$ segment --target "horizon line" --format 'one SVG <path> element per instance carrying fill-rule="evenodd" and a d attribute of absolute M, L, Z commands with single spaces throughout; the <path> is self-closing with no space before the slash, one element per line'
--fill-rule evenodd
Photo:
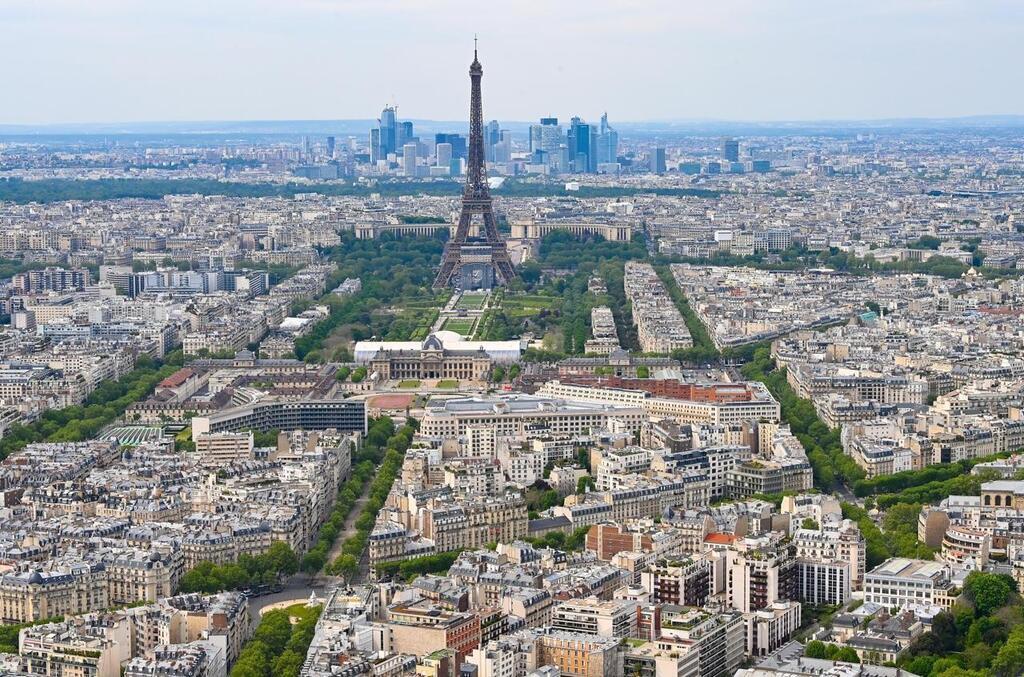
<path fill-rule="evenodd" d="M 622 119 L 614 121 L 616 125 L 671 124 L 697 124 L 752 125 L 764 126 L 777 125 L 902 123 L 911 122 L 964 122 L 984 120 L 993 121 L 1003 120 L 1024 122 L 1024 113 L 982 113 L 954 116 L 901 116 L 854 118 L 789 118 L 767 119 L 711 118 L 666 118 Z M 82 122 L 74 121 L 35 123 L 12 123 L 0 122 L 0 129 L 41 129 L 68 127 L 128 126 L 258 124 L 314 123 L 319 124 L 342 123 L 374 123 L 377 117 L 355 118 L 259 118 L 156 120 L 117 120 Z M 403 119 L 414 122 L 442 124 L 468 124 L 466 120 L 454 119 L 409 117 Z M 502 124 L 532 125 L 538 122 L 531 120 L 505 119 Z M 501 118 L 489 118 L 497 121 Z"/>

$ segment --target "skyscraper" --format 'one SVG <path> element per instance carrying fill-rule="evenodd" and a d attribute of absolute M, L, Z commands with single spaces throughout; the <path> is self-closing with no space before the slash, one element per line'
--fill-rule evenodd
<path fill-rule="evenodd" d="M 580 117 L 573 117 L 567 134 L 569 159 L 572 165 L 572 171 L 579 173 L 585 173 L 591 171 L 592 144 L 591 146 L 592 135 L 596 137 L 596 130 L 593 130 L 591 125 L 584 123 Z M 596 155 L 593 160 L 596 169 Z"/>
<path fill-rule="evenodd" d="M 326 139 L 326 149 L 328 159 L 333 159 L 335 150 L 336 141 L 334 136 L 328 136 Z"/>
<path fill-rule="evenodd" d="M 398 132 L 397 111 L 395 107 L 387 106 L 383 110 L 379 122 L 379 153 L 381 159 L 386 159 L 389 154 L 397 153 L 399 147 L 398 142 Z"/>
<path fill-rule="evenodd" d="M 465 137 L 459 134 L 453 133 L 437 133 L 435 136 L 435 144 L 448 143 L 452 145 L 452 157 L 456 159 L 464 159 L 467 155 L 467 141 Z"/>
<path fill-rule="evenodd" d="M 650 158 L 650 171 L 657 174 L 664 174 L 666 171 L 666 151 L 664 147 L 656 147 L 651 149 Z"/>
<path fill-rule="evenodd" d="M 534 153 L 541 150 L 553 156 L 557 153 L 559 148 L 565 141 L 562 128 L 558 123 L 558 119 L 553 117 L 540 118 L 539 124 L 531 125 L 530 130 L 530 151 Z"/>
<path fill-rule="evenodd" d="M 441 143 L 437 143 L 435 148 L 436 158 L 436 166 L 443 167 L 450 167 L 453 156 L 453 148 L 451 143 L 443 142 Z"/>
<path fill-rule="evenodd" d="M 414 142 L 410 142 L 403 146 L 402 159 L 402 167 L 404 176 L 409 177 L 413 177 L 417 176 L 418 143 Z"/>
<path fill-rule="evenodd" d="M 723 159 L 730 162 L 739 162 L 739 143 L 736 139 L 729 137 L 723 137 L 721 144 L 721 151 Z"/>
<path fill-rule="evenodd" d="M 608 122 L 607 111 L 601 116 L 600 129 L 597 142 L 597 164 L 618 162 L 618 132 L 612 128 Z"/>
<path fill-rule="evenodd" d="M 414 139 L 413 123 L 410 121 L 404 121 L 399 124 L 398 133 L 399 136 L 398 141 L 398 146 L 402 146 Z"/>
<path fill-rule="evenodd" d="M 369 140 L 370 162 L 375 165 L 381 158 L 380 152 L 381 148 L 380 139 L 380 128 L 378 127 L 370 130 Z"/>
<path fill-rule="evenodd" d="M 504 130 L 500 130 L 499 140 L 494 147 L 494 161 L 497 163 L 507 163 L 511 161 L 512 146 L 511 141 L 511 131 L 502 129 Z"/>
<path fill-rule="evenodd" d="M 486 156 L 487 161 L 494 162 L 494 148 L 500 139 L 500 127 L 497 120 L 493 120 L 488 123 L 484 132 L 484 140 Z"/>
<path fill-rule="evenodd" d="M 496 283 L 507 284 L 516 276 L 506 244 L 498 232 L 493 211 L 493 205 L 486 176 L 484 153 L 484 131 L 482 119 L 482 95 L 481 90 L 482 68 L 474 48 L 474 58 L 469 71 L 471 83 L 469 156 L 467 166 L 467 177 L 462 198 L 462 207 L 455 235 L 446 243 L 439 270 L 432 286 L 439 288 L 454 284 L 462 289 L 489 288 Z M 471 239 L 468 234 L 474 215 L 481 218 L 480 237 Z"/>
<path fill-rule="evenodd" d="M 529 149 L 531 153 L 535 153 L 540 150 L 542 150 L 542 134 L 543 126 L 539 124 L 530 125 L 529 134 Z"/>

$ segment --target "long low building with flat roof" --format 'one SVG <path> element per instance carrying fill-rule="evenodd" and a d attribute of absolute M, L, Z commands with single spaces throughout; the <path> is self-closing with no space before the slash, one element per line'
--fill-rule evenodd
<path fill-rule="evenodd" d="M 273 430 L 320 430 L 335 429 L 342 432 L 367 432 L 367 411 L 365 401 L 350 399 L 335 400 L 261 401 L 221 411 L 205 416 L 191 418 L 193 435 L 203 435 L 211 433 L 234 432 L 252 429 L 264 431 Z"/>
<path fill-rule="evenodd" d="M 950 595 L 954 587 L 949 566 L 941 562 L 902 558 L 890 558 L 865 575 L 864 600 L 887 608 L 896 607 L 937 605 L 948 608 L 955 597 Z"/>
<path fill-rule="evenodd" d="M 645 411 L 639 407 L 592 403 L 530 395 L 513 394 L 481 397 L 434 399 L 427 403 L 419 434 L 427 437 L 452 438 L 463 435 L 470 426 L 482 425 L 493 426 L 497 435 L 515 435 L 528 426 L 538 424 L 546 426 L 552 433 L 585 434 L 611 427 L 638 432 L 647 418 Z"/>
<path fill-rule="evenodd" d="M 570 377 L 564 380 L 551 380 L 539 389 L 536 394 L 584 402 L 640 408 L 651 416 L 673 419 L 680 423 L 708 423 L 724 425 L 754 421 L 778 422 L 780 418 L 780 405 L 763 384 L 758 382 L 728 383 L 704 385 L 686 384 L 674 380 Z"/>

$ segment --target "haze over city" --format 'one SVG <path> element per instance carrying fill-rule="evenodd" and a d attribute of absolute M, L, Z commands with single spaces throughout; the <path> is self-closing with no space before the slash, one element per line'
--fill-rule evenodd
<path fill-rule="evenodd" d="M 466 51 L 476 33 L 488 62 L 488 116 L 525 122 L 541 115 L 566 116 L 580 112 L 595 117 L 607 108 L 620 121 L 681 120 L 795 120 L 936 117 L 1024 113 L 1024 91 L 1019 85 L 1019 38 L 1024 32 L 1024 4 L 997 0 L 823 2 L 819 0 L 625 3 L 608 0 L 557 3 L 527 0 L 498 5 L 462 1 L 365 0 L 188 0 L 137 2 L 126 0 L 6 0 L 0 4 L 4 49 L 10 61 L 1 79 L 6 93 L 0 124 L 23 124 L 204 120 L 367 119 L 386 103 L 397 103 L 408 118 L 460 121 L 466 114 L 461 88 Z"/>

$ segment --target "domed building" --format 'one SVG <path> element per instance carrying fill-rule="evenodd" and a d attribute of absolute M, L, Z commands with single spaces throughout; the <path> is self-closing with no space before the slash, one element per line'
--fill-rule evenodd
<path fill-rule="evenodd" d="M 474 341 L 466 340 L 456 332 L 442 330 L 431 333 L 422 341 L 361 341 L 356 344 L 354 358 L 357 363 L 364 364 L 383 379 L 437 379 L 480 380 L 486 378 L 494 365 L 503 364 L 512 364 L 518 361 L 522 352 L 522 344 L 519 340 L 503 341 Z"/>

